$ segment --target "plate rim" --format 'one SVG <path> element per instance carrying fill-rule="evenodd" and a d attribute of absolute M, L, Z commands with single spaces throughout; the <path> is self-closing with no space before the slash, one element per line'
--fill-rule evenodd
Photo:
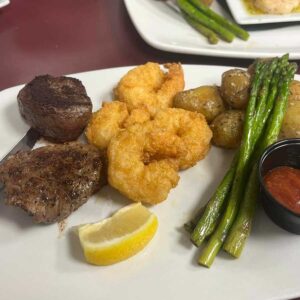
<path fill-rule="evenodd" d="M 111 71 L 131 68 L 136 66 L 118 66 L 120 67 L 116 67 L 101 69 L 93 70 L 84 72 L 74 73 L 67 75 L 68 74 L 62 76 L 72 76 L 76 77 L 83 76 L 88 74 L 101 72 L 106 71 Z M 210 65 L 204 64 L 183 64 L 183 69 L 184 67 L 191 68 L 200 68 L 198 67 L 207 68 L 213 68 L 218 69 L 235 68 L 235 66 Z M 291 289 L 288 293 L 283 290 L 282 288 L 282 293 L 292 298 L 292 297 L 296 297 L 300 295 L 298 291 L 300 291 L 300 289 L 296 291 Z M 22 84 L 20 85 L 16 85 L 1 91 L 0 92 L 4 92 L 10 89 L 15 89 L 21 86 L 22 86 Z M 265 299 L 273 300 L 277 299 L 281 299 L 281 297 L 277 296 L 279 297 L 268 297 Z M 24 299 L 29 299 L 28 294 L 24 294 Z M 182 257 L 183 260 L 187 260 L 188 256 L 184 257 Z M 90 272 L 90 274 L 95 275 L 95 273 Z M 201 272 L 199 272 L 199 275 L 201 279 Z M 42 294 L 42 295 L 43 298 L 46 295 Z M 66 294 L 65 297 L 68 297 L 68 294 Z M 83 274 L 81 273 L 77 273 L 81 275 Z M 110 299 L 112 298 L 110 297 L 106 297 Z M 38 295 L 39 298 L 41 295 Z M 38 299 L 36 298 L 34 297 L 34 299 Z M 59 299 L 62 297 L 58 297 Z M 260 299 L 262 298 L 257 297 Z M 203 272 L 202 275 L 203 277 Z"/>

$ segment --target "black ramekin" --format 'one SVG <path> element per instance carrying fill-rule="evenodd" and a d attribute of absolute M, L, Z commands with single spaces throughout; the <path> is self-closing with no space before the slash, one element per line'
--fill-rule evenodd
<path fill-rule="evenodd" d="M 282 228 L 290 232 L 300 235 L 300 214 L 297 214 L 280 204 L 270 193 L 266 187 L 264 181 L 264 177 L 269 170 L 281 166 L 288 166 L 300 169 L 300 138 L 296 138 L 294 139 L 290 139 L 282 140 L 273 144 L 267 148 L 261 157 L 259 164 L 260 197 L 262 202 L 263 207 L 266 213 L 271 219 L 275 223 Z"/>

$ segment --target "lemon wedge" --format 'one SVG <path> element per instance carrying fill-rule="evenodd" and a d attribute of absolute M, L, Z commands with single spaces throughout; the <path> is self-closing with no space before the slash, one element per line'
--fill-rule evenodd
<path fill-rule="evenodd" d="M 78 232 L 81 245 L 86 259 L 89 263 L 97 265 L 108 265 L 116 263 L 126 259 L 134 255 L 143 249 L 150 241 L 153 237 L 158 227 L 158 221 L 156 216 L 140 203 L 134 203 L 136 204 L 129 205 L 119 210 L 111 217 L 103 220 L 98 223 L 88 224 L 79 227 Z"/>

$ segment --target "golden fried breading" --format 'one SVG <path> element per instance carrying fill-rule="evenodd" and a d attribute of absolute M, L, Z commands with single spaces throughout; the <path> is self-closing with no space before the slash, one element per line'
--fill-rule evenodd
<path fill-rule="evenodd" d="M 184 145 L 186 152 L 182 151 L 183 155 L 178 158 L 179 162 L 179 168 L 184 169 L 188 168 L 196 164 L 200 160 L 204 158 L 210 147 L 210 142 L 212 137 L 212 133 L 204 117 L 201 113 L 187 111 L 183 109 L 173 108 L 167 108 L 169 109 L 162 110 L 157 113 L 153 121 L 155 127 L 159 127 L 164 129 L 179 137 Z"/>
<path fill-rule="evenodd" d="M 94 145 L 101 150 L 106 149 L 112 137 L 113 137 L 119 132 L 121 124 L 124 122 L 129 115 L 126 104 L 118 101 L 111 102 L 104 102 L 101 109 L 94 113 L 86 129 L 85 133 L 89 143 Z"/>
<path fill-rule="evenodd" d="M 170 189 L 176 186 L 179 179 L 177 172 L 179 168 L 184 169 L 194 165 L 198 161 L 204 157 L 209 149 L 212 134 L 206 122 L 205 118 L 202 114 L 174 108 L 170 108 L 158 112 L 153 119 L 141 124 L 135 124 L 122 131 L 112 139 L 107 151 L 109 164 L 108 171 L 108 177 L 109 183 L 127 197 L 134 201 L 139 201 L 153 204 L 158 203 L 166 199 Z"/>
<path fill-rule="evenodd" d="M 159 203 L 167 198 L 169 191 L 177 185 L 179 178 L 177 171 L 177 164 L 171 159 L 165 159 L 155 160 L 145 163 L 143 159 L 146 149 L 148 136 L 149 132 L 143 128 L 144 124 L 137 124 L 127 129 L 119 132 L 117 136 L 111 140 L 107 151 L 109 163 L 108 172 L 108 178 L 110 185 L 132 200 L 153 204 Z M 157 149 L 158 154 L 162 149 Z"/>
<path fill-rule="evenodd" d="M 142 123 L 150 119 L 150 113 L 144 109 L 136 109 L 129 113 L 126 105 L 124 102 L 116 101 L 111 102 L 104 102 L 102 108 L 94 113 L 86 129 L 85 133 L 89 143 L 94 145 L 101 150 L 105 150 L 107 148 L 110 141 L 120 130 L 136 123 Z"/>
<path fill-rule="evenodd" d="M 145 108 L 150 112 L 151 116 L 154 116 L 156 112 L 160 109 L 171 107 L 173 102 L 173 97 L 184 88 L 184 76 L 181 64 L 173 63 L 165 64 L 164 67 L 169 70 L 166 72 L 161 71 L 160 64 L 149 62 L 144 65 L 139 66 L 129 71 L 120 81 L 115 89 L 115 98 L 126 103 L 128 107 L 129 111 L 131 111 L 136 108 Z"/>
<path fill-rule="evenodd" d="M 139 124 L 143 123 L 149 120 L 150 120 L 150 115 L 149 111 L 143 108 L 138 108 L 132 110 L 127 118 L 124 122 L 123 124 L 123 128 L 126 128 L 130 126 L 138 123 Z"/>

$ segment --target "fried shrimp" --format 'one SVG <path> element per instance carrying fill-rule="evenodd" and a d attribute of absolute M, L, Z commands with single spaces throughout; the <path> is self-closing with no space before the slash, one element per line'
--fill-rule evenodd
<path fill-rule="evenodd" d="M 196 162 L 204 157 L 209 149 L 210 142 L 212 134 L 206 122 L 205 118 L 202 114 L 174 108 L 170 108 L 158 112 L 153 119 L 141 124 L 136 124 L 124 130 L 119 132 L 117 136 L 112 139 L 107 151 L 109 164 L 108 171 L 108 178 L 110 185 L 132 200 L 144 202 L 153 204 L 158 203 L 166 199 L 170 189 L 177 185 L 179 178 L 177 173 L 179 169 L 185 169 L 194 165 Z"/>
<path fill-rule="evenodd" d="M 121 129 L 129 126 L 136 123 L 142 123 L 150 119 L 150 113 L 144 109 L 136 109 L 129 113 L 127 107 L 127 106 L 124 102 L 116 101 L 110 102 L 104 102 L 101 109 L 94 113 L 86 129 L 85 133 L 89 143 L 94 145 L 101 150 L 103 150 L 107 148 L 110 141 Z"/>
<path fill-rule="evenodd" d="M 120 81 L 115 89 L 115 98 L 126 103 L 128 107 L 129 111 L 131 111 L 136 108 L 145 108 L 150 112 L 151 116 L 154 116 L 156 112 L 160 109 L 171 107 L 173 102 L 173 97 L 184 88 L 184 76 L 182 68 L 180 64 L 174 63 L 165 64 L 164 67 L 169 70 L 166 72 L 161 71 L 160 64 L 149 62 L 144 65 L 139 66 L 129 71 Z"/>
<path fill-rule="evenodd" d="M 112 102 L 104 102 L 101 109 L 94 113 L 86 129 L 85 133 L 87 138 L 89 142 L 97 147 L 102 150 L 107 147 L 112 137 L 113 137 L 119 132 L 121 125 L 126 119 L 129 115 L 126 104 L 118 101 L 114 101 Z"/>
<path fill-rule="evenodd" d="M 138 109 L 133 109 L 129 114 L 129 115 L 126 119 L 123 124 L 123 128 L 126 128 L 130 126 L 138 123 L 139 124 L 143 123 L 149 120 L 150 120 L 150 115 L 149 111 L 143 108 L 136 108 Z"/>
<path fill-rule="evenodd" d="M 171 108 L 157 112 L 153 121 L 155 127 L 163 128 L 180 138 L 185 150 L 180 153 L 184 154 L 179 156 L 178 161 L 180 169 L 186 169 L 196 164 L 200 160 L 204 158 L 210 147 L 210 142 L 212 137 L 212 133 L 206 121 L 204 116 L 200 113 L 187 111 L 183 109 Z"/>
<path fill-rule="evenodd" d="M 177 185 L 179 178 L 177 165 L 174 160 L 168 158 L 164 158 L 157 160 L 144 161 L 144 156 L 148 151 L 150 146 L 153 155 L 162 156 L 166 153 L 159 153 L 164 150 L 160 148 L 155 150 L 149 141 L 149 136 L 152 126 L 148 123 L 146 127 L 144 124 L 138 124 L 120 132 L 116 137 L 112 139 L 109 145 L 108 150 L 109 167 L 108 168 L 108 178 L 110 185 L 117 189 L 131 200 L 154 204 L 161 202 L 167 198 L 169 191 Z M 148 156 L 145 160 L 149 160 Z"/>

